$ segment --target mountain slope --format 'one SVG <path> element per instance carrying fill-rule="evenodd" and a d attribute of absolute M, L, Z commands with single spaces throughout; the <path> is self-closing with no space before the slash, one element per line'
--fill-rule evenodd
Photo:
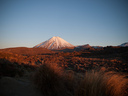
<path fill-rule="evenodd" d="M 124 43 L 118 46 L 123 47 L 128 47 L 128 42 L 127 42 L 125 43 Z"/>
<path fill-rule="evenodd" d="M 53 37 L 35 46 L 33 47 L 37 48 L 41 48 L 54 49 L 61 49 L 65 47 L 74 47 L 74 46 L 63 39 L 57 36 L 56 36 L 54 37 Z"/>
<path fill-rule="evenodd" d="M 77 48 L 86 49 L 92 47 L 88 44 L 84 45 L 80 45 L 75 48 Z"/>

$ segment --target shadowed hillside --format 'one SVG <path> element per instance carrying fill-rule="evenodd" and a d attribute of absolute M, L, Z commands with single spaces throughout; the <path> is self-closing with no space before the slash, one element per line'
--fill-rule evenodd
<path fill-rule="evenodd" d="M 16 48 L 12 48 L 0 49 L 0 51 L 4 52 L 8 52 L 21 55 L 35 55 L 46 54 L 55 53 L 45 48 L 32 48 L 22 47 L 18 47 Z"/>

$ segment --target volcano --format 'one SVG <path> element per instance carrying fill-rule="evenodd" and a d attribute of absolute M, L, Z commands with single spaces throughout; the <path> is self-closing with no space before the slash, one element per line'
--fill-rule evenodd
<path fill-rule="evenodd" d="M 36 48 L 41 48 L 54 49 L 60 49 L 70 47 L 74 47 L 74 46 L 63 39 L 57 36 L 55 36 L 51 38 L 33 47 Z"/>

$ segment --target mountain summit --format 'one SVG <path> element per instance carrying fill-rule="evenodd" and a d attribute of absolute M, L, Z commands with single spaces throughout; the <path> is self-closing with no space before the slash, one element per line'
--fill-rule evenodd
<path fill-rule="evenodd" d="M 51 38 L 33 47 L 38 48 L 38 47 L 40 48 L 43 47 L 41 48 L 54 49 L 61 49 L 65 47 L 74 47 L 74 46 L 63 39 L 57 36 L 55 36 Z"/>

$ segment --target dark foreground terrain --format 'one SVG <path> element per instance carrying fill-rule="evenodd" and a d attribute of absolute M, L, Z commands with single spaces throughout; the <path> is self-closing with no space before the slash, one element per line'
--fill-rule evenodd
<path fill-rule="evenodd" d="M 79 51 L 71 49 L 71 50 L 66 49 L 64 50 L 56 50 L 52 51 L 47 49 L 39 48 L 24 48 L 26 47 L 14 48 L 0 49 L 0 79 L 0 96 L 127 96 L 128 86 L 128 51 L 128 47 L 116 47 L 108 46 L 110 47 L 106 47 L 98 49 L 91 48 L 79 50 Z"/>

